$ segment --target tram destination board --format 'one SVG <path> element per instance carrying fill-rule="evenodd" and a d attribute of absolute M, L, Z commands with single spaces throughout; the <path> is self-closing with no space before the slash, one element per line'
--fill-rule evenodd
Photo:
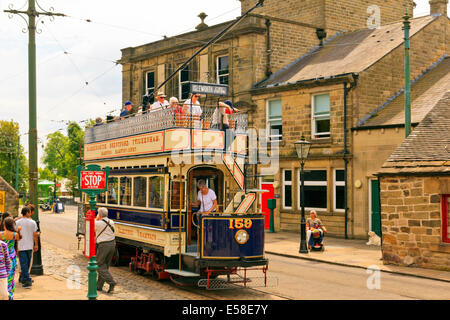
<path fill-rule="evenodd" d="M 190 91 L 191 93 L 204 94 L 218 96 L 228 96 L 229 92 L 229 88 L 228 85 L 225 85 L 206 83 L 190 82 Z"/>

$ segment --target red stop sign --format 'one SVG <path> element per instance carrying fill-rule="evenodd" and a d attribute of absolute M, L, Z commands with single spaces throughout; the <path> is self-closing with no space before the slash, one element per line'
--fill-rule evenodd
<path fill-rule="evenodd" d="M 106 176 L 106 172 L 102 171 L 81 171 L 81 184 L 80 189 L 99 190 L 105 189 Z"/>

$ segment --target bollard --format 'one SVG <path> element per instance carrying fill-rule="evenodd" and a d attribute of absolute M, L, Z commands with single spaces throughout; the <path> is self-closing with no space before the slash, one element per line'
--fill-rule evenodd
<path fill-rule="evenodd" d="M 270 233 L 274 233 L 274 215 L 273 211 L 276 207 L 276 200 L 274 199 L 268 199 L 267 202 L 267 206 L 270 210 L 270 218 L 269 231 Z"/>

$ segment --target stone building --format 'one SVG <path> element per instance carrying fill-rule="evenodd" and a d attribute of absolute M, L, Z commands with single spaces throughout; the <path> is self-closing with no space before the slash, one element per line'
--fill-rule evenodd
<path fill-rule="evenodd" d="M 378 197 L 378 185 L 374 175 L 389 156 L 404 141 L 404 117 L 401 112 L 403 107 L 404 71 L 403 23 L 399 21 L 373 30 L 365 29 L 339 33 L 325 41 L 322 46 L 317 46 L 267 79 L 255 85 L 251 94 L 257 110 L 250 116 L 256 128 L 265 128 L 268 132 L 268 139 L 278 140 L 280 147 L 280 170 L 272 177 L 262 178 L 262 184 L 273 184 L 275 197 L 279 198 L 275 215 L 275 225 L 277 229 L 298 231 L 300 223 L 300 164 L 293 144 L 303 136 L 312 143 L 309 159 L 306 163 L 305 185 L 307 209 L 315 209 L 332 235 L 367 239 L 367 231 L 373 230 L 380 234 L 380 212 L 376 205 Z M 423 118 L 432 105 L 425 103 L 439 99 L 450 86 L 449 32 L 450 24 L 448 17 L 437 11 L 429 16 L 411 19 L 411 76 L 413 80 L 413 121 L 416 126 Z M 271 134 L 271 129 L 280 131 Z"/>
<path fill-rule="evenodd" d="M 403 70 L 403 34 L 401 21 L 406 9 L 411 13 L 413 2 L 409 0 L 265 0 L 263 7 L 255 10 L 222 38 L 203 52 L 162 88 L 168 97 L 176 95 L 182 102 L 187 96 L 184 87 L 188 81 L 194 81 L 229 84 L 230 97 L 239 108 L 249 113 L 249 127 L 267 130 L 266 141 L 280 140 L 280 168 L 277 173 L 261 178 L 260 185 L 272 189 L 278 203 L 275 212 L 275 230 L 299 230 L 299 164 L 293 144 L 303 135 L 313 143 L 310 159 L 307 163 L 310 206 L 319 209 L 319 215 L 332 235 L 364 238 L 379 220 L 380 214 L 378 209 L 376 222 L 372 223 L 372 193 L 376 194 L 375 173 L 404 139 L 400 124 L 381 126 L 376 130 L 367 124 L 381 110 L 398 98 L 404 85 Z M 231 21 L 208 27 L 202 20 L 194 31 L 139 46 L 122 49 L 123 83 L 123 101 L 130 100 L 139 105 L 143 95 L 151 92 L 205 43 L 226 27 Z M 434 65 L 442 64 L 450 49 L 449 24 L 446 9 L 446 0 L 430 0 L 432 15 L 411 20 L 411 63 L 412 77 L 421 80 Z M 242 14 L 256 4 L 257 0 L 240 0 Z M 382 140 L 364 138 L 375 132 L 382 136 Z M 271 134 L 271 129 L 281 130 L 281 134 Z"/>
<path fill-rule="evenodd" d="M 231 98 L 239 105 L 248 106 L 251 102 L 250 91 L 253 85 L 280 69 L 317 45 L 327 37 L 331 37 L 342 30 L 351 30 L 367 27 L 367 20 L 372 18 L 368 7 L 377 6 L 381 24 L 389 23 L 400 19 L 407 6 L 412 13 L 412 3 L 408 0 L 360 0 L 356 1 L 306 0 L 266 0 L 263 7 L 257 9 L 216 43 L 205 50 L 184 70 L 167 83 L 163 89 L 169 97 L 174 95 L 183 101 L 187 96 L 183 88 L 184 82 L 191 81 L 225 83 L 229 85 Z M 139 46 L 122 49 L 122 57 L 120 61 L 123 67 L 123 101 L 130 100 L 135 104 L 140 104 L 143 95 L 152 91 L 206 42 L 211 39 L 228 25 L 231 21 L 208 27 L 203 21 L 205 16 L 201 15 L 202 21 L 194 31 Z M 257 0 L 240 0 L 243 13 L 256 4 Z"/>
<path fill-rule="evenodd" d="M 417 127 L 395 151 L 384 164 L 378 174 L 381 192 L 382 242 L 383 261 L 388 264 L 405 265 L 437 269 L 450 271 L 450 122 L 450 89 L 429 112 Z"/>
<path fill-rule="evenodd" d="M 19 193 L 7 182 L 0 176 L 0 211 L 1 213 L 6 212 L 8 212 L 16 216 L 18 215 L 19 203 Z"/>

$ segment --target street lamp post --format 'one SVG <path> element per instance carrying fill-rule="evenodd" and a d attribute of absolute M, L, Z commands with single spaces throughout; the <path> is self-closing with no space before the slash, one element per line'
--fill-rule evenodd
<path fill-rule="evenodd" d="M 308 253 L 307 243 L 306 242 L 306 231 L 305 208 L 304 184 L 304 165 L 308 156 L 311 145 L 311 143 L 305 140 L 306 139 L 302 136 L 300 141 L 295 142 L 294 145 L 295 145 L 298 157 L 301 163 L 301 171 L 300 175 L 301 183 L 301 194 L 300 198 L 301 204 L 301 229 L 300 246 L 299 253 Z"/>

